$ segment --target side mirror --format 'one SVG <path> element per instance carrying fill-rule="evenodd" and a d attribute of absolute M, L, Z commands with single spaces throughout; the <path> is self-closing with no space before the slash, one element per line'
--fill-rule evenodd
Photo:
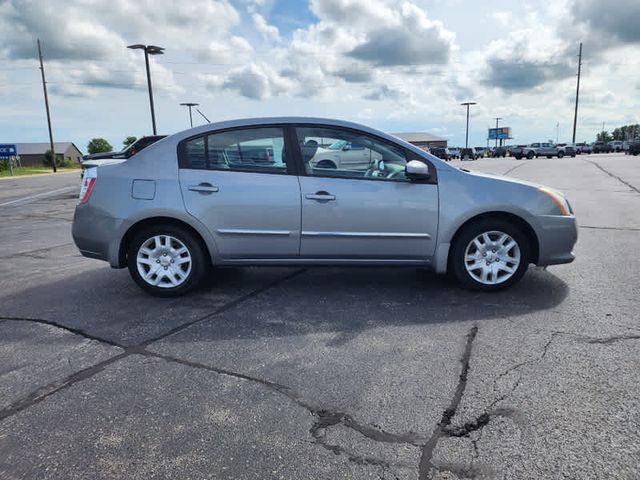
<path fill-rule="evenodd" d="M 416 160 L 410 160 L 406 165 L 405 170 L 407 178 L 414 180 L 427 180 L 430 176 L 429 167 L 424 163 L 420 161 Z"/>

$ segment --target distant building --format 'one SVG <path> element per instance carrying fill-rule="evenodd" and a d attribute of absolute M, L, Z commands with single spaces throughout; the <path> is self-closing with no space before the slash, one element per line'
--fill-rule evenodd
<path fill-rule="evenodd" d="M 46 150 L 50 150 L 50 144 L 47 142 L 41 142 L 39 143 L 16 143 L 17 151 L 20 160 L 20 164 L 24 167 L 40 165 L 44 163 Z M 70 161 L 74 163 L 79 163 L 83 155 L 73 142 L 53 142 L 57 161 Z"/>
<path fill-rule="evenodd" d="M 415 146 L 425 150 L 432 147 L 447 147 L 448 140 L 431 134 L 426 132 L 401 132 L 391 134 L 414 145 Z"/>

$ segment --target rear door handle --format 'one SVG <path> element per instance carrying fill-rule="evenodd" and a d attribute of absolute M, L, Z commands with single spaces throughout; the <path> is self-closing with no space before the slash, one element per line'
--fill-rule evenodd
<path fill-rule="evenodd" d="M 337 198 L 333 195 L 332 195 L 325 191 L 320 191 L 313 194 L 307 194 L 306 193 L 305 198 L 310 200 L 325 201 L 332 201 L 336 199 Z"/>
<path fill-rule="evenodd" d="M 208 183 L 201 183 L 197 185 L 192 185 L 188 186 L 188 190 L 191 191 L 199 192 L 204 193 L 211 193 L 218 192 L 219 188 Z"/>

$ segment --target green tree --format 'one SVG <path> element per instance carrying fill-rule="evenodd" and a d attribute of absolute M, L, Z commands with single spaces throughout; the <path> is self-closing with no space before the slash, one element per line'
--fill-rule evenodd
<path fill-rule="evenodd" d="M 49 149 L 45 151 L 43 163 L 47 166 L 52 166 L 53 162 L 53 155 L 52 151 Z M 59 161 L 57 161 L 56 163 L 57 167 L 59 165 Z"/>
<path fill-rule="evenodd" d="M 113 148 L 108 142 L 108 141 L 103 138 L 94 138 L 90 140 L 87 146 L 87 149 L 90 154 L 106 152 L 109 152 L 113 150 Z"/>
<path fill-rule="evenodd" d="M 611 134 L 607 131 L 603 131 L 599 133 L 598 132 L 596 139 L 596 141 L 604 142 L 608 142 L 613 140 L 613 138 Z"/>
<path fill-rule="evenodd" d="M 123 142 L 123 145 L 125 148 L 129 146 L 134 143 L 137 139 L 137 137 L 133 136 L 127 136 Z"/>

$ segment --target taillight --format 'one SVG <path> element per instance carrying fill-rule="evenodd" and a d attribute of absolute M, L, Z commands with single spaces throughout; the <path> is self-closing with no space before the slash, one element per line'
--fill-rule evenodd
<path fill-rule="evenodd" d="M 97 179 L 97 167 L 86 169 L 83 178 L 79 198 L 79 203 L 82 204 L 86 203 L 89 199 Z"/>

